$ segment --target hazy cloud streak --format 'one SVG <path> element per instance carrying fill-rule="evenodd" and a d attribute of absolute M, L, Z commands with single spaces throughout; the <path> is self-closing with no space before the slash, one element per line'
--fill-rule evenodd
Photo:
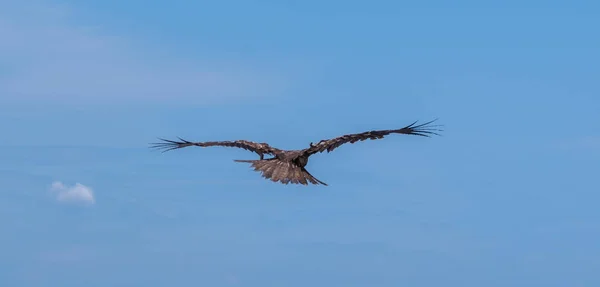
<path fill-rule="evenodd" d="M 0 3 L 0 56 L 0 95 L 0 102 L 28 101 L 32 99 L 67 102 L 105 102 L 147 100 L 172 100 L 194 102 L 259 95 L 277 83 L 263 73 L 234 64 L 200 62 L 196 59 L 186 60 L 177 59 L 165 53 L 161 55 L 147 51 L 144 43 L 131 43 L 130 39 L 115 36 L 99 28 L 69 23 L 69 9 L 14 2 L 12 3 Z"/>

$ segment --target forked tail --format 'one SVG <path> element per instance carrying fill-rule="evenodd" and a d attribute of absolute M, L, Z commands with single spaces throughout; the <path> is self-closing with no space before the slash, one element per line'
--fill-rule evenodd
<path fill-rule="evenodd" d="M 296 165 L 290 162 L 282 161 L 275 158 L 260 160 L 233 160 L 236 162 L 250 163 L 254 170 L 261 172 L 262 176 L 274 182 L 280 182 L 287 185 L 289 183 L 307 185 L 309 182 L 316 185 L 321 184 L 327 186 L 327 184 L 319 180 L 313 176 L 304 168 Z"/>

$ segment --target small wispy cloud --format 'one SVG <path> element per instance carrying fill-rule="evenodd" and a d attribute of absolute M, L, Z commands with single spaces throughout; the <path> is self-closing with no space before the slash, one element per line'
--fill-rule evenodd
<path fill-rule="evenodd" d="M 66 203 L 95 204 L 95 199 L 93 190 L 89 187 L 79 183 L 77 183 L 73 186 L 68 186 L 59 181 L 56 181 L 51 184 L 50 190 L 53 194 L 58 202 Z"/>

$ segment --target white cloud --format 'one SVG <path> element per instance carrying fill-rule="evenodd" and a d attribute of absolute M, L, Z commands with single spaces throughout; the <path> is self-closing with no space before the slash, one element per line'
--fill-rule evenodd
<path fill-rule="evenodd" d="M 100 27 L 93 27 L 70 23 L 70 16 L 74 14 L 64 7 L 54 7 L 34 1 L 0 1 L 0 95 L 0 101 L 16 101 L 45 100 L 53 102 L 110 103 L 121 101 L 158 101 L 173 100 L 191 102 L 203 102 L 251 96 L 256 97 L 279 85 L 282 81 L 274 78 L 275 74 L 267 75 L 266 71 L 245 68 L 239 63 L 228 65 L 224 62 L 200 61 L 196 59 L 175 59 L 185 56 L 153 53 L 146 48 L 149 43 L 134 43 L 128 38 L 115 36 Z"/>
<path fill-rule="evenodd" d="M 94 192 L 90 187 L 77 183 L 73 186 L 65 186 L 61 181 L 56 181 L 51 184 L 50 190 L 54 195 L 59 202 L 70 203 L 95 204 Z"/>

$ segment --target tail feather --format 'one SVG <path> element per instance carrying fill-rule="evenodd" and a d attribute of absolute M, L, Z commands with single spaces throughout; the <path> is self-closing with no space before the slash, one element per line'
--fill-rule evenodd
<path fill-rule="evenodd" d="M 269 179 L 274 182 L 280 182 L 284 184 L 290 184 L 288 183 L 307 185 L 309 182 L 316 185 L 320 184 L 328 186 L 327 184 L 317 179 L 304 168 L 296 165 L 290 162 L 282 161 L 275 158 L 262 160 L 233 160 L 236 162 L 250 163 L 254 170 L 260 172 L 264 178 Z"/>
<path fill-rule="evenodd" d="M 314 184 L 321 184 L 326 186 L 328 185 L 324 182 L 323 182 L 316 178 L 311 174 L 303 167 L 302 166 L 302 171 L 306 174 L 308 179 Z"/>
<path fill-rule="evenodd" d="M 286 168 L 276 168 L 273 172 L 272 176 L 272 180 L 276 182 L 279 181 L 283 182 L 286 178 L 288 175 L 288 169 Z"/>

